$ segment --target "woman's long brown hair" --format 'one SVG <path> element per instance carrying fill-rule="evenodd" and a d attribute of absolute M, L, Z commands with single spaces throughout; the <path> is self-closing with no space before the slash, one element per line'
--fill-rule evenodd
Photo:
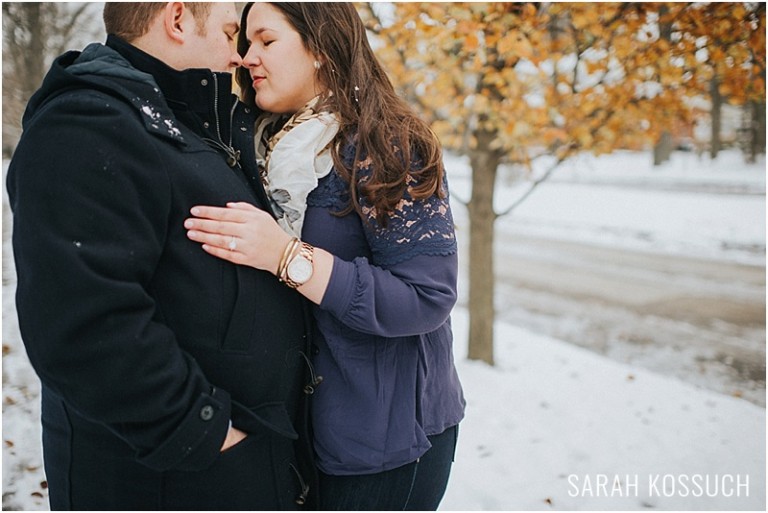
<path fill-rule="evenodd" d="M 360 188 L 369 205 L 375 208 L 377 222 L 386 227 L 388 215 L 394 212 L 408 186 L 412 199 L 424 199 L 436 194 L 444 198 L 442 186 L 444 171 L 439 141 L 430 128 L 405 101 L 398 97 L 388 77 L 370 47 L 362 20 L 351 3 L 297 3 L 270 3 L 281 12 L 301 37 L 306 49 L 323 63 L 318 72 L 318 79 L 328 90 L 320 100 L 327 110 L 336 114 L 340 122 L 340 129 L 334 141 L 332 155 L 336 169 L 349 184 L 352 203 L 345 213 L 354 208 L 360 213 L 360 205 L 357 196 L 357 168 L 370 163 L 372 174 Z M 238 68 L 237 79 L 245 103 L 255 106 L 255 95 L 247 68 Z M 243 57 L 249 48 L 246 35 L 247 19 L 252 3 L 248 3 L 243 11 L 237 49 Z M 356 154 L 352 166 L 346 167 L 339 152 L 351 141 L 356 143 Z M 418 167 L 412 166 L 417 159 Z"/>

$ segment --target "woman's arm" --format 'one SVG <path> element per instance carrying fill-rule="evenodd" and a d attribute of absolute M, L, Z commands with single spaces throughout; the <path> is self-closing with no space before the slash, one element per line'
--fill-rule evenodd
<path fill-rule="evenodd" d="M 332 278 L 319 307 L 330 312 L 345 325 L 360 332 L 386 337 L 409 336 L 431 332 L 440 327 L 449 317 L 457 298 L 456 286 L 458 269 L 456 253 L 444 255 L 422 255 L 414 256 L 387 269 L 372 264 L 365 258 L 357 258 L 350 262 L 335 258 Z"/>

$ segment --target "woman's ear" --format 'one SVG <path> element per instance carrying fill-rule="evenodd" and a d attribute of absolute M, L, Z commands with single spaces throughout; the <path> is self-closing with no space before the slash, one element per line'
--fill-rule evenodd
<path fill-rule="evenodd" d="M 314 60 L 314 65 L 315 69 L 319 70 L 321 67 L 325 66 L 327 61 L 326 60 L 320 53 L 315 53 L 317 54 L 313 54 Z"/>
<path fill-rule="evenodd" d="M 190 15 L 183 2 L 170 2 L 166 4 L 164 12 L 164 28 L 168 37 L 174 41 L 179 43 L 183 43 L 186 33 L 185 26 L 185 17 L 189 17 Z"/>

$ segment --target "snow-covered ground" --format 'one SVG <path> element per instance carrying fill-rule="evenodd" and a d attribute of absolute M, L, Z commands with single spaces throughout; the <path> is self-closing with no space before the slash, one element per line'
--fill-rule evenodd
<path fill-rule="evenodd" d="M 440 509 L 449 510 L 765 510 L 765 410 L 746 401 L 702 390 L 680 381 L 612 361 L 568 344 L 505 324 L 497 323 L 497 339 L 495 368 L 465 360 L 466 314 L 462 309 L 454 317 L 458 346 L 459 369 L 467 400 L 466 418 L 460 426 L 459 445 L 448 491 Z M 710 479 L 709 492 L 701 493 L 687 482 L 689 493 L 680 484 L 696 475 Z M 747 485 L 738 491 L 728 480 L 731 476 Z"/>
<path fill-rule="evenodd" d="M 460 439 L 450 484 L 441 510 L 765 510 L 766 427 L 764 407 L 602 356 L 552 337 L 499 320 L 496 324 L 496 367 L 466 360 L 468 314 L 462 304 L 454 312 L 456 358 L 467 400 L 467 416 L 460 429 Z M 567 163 L 509 217 L 497 221 L 498 245 L 513 245 L 515 235 L 573 241 L 640 252 L 673 254 L 765 268 L 765 163 L 746 167 L 738 154 L 725 153 L 714 163 L 691 154 L 676 154 L 670 163 L 658 169 L 651 168 L 649 154 L 621 153 L 597 158 L 584 156 Z M 40 452 L 39 385 L 26 360 L 18 334 L 13 303 L 13 266 L 3 268 L 3 509 L 39 510 L 47 507 Z M 469 198 L 470 175 L 464 158 L 448 156 L 446 160 L 454 198 Z M 507 185 L 502 172 L 497 208 L 504 209 L 525 186 Z M 460 238 L 465 236 L 466 212 L 456 201 L 454 207 Z M 462 276 L 459 289 L 466 295 L 466 276 Z M 4 264 L 10 248 L 4 243 Z"/>

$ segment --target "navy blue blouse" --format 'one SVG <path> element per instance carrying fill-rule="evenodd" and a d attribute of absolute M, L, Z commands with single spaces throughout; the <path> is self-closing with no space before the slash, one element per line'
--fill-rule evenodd
<path fill-rule="evenodd" d="M 361 201 L 364 220 L 355 211 L 345 216 L 333 215 L 346 207 L 349 199 L 347 186 L 334 169 L 309 196 L 303 232 L 304 240 L 335 255 L 330 283 L 320 305 L 314 309 L 317 325 L 316 339 L 319 351 L 314 357 L 315 370 L 325 379 L 313 395 L 312 416 L 319 470 L 332 475 L 368 474 L 392 469 L 414 461 L 430 448 L 427 435 L 439 434 L 463 419 L 465 403 L 453 359 L 450 313 L 456 301 L 457 251 L 453 222 L 448 200 L 434 196 L 425 200 L 413 200 L 407 192 L 384 228 L 376 222 L 375 210 Z M 350 160 L 355 148 L 348 147 L 344 156 Z M 359 171 L 362 184 L 368 170 L 364 168 Z"/>

